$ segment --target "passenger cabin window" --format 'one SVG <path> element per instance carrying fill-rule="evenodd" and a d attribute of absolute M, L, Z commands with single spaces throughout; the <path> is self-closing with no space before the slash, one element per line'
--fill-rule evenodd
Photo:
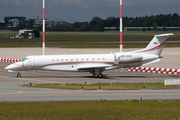
<path fill-rule="evenodd" d="M 60 60 L 63 61 L 63 59 Z"/>

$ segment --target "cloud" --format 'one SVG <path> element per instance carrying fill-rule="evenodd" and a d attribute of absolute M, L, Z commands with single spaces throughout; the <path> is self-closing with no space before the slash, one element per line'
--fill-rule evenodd
<path fill-rule="evenodd" d="M 0 0 L 1 4 L 2 5 L 8 7 L 27 7 L 25 8 L 31 7 L 35 8 L 36 7 L 41 6 L 42 2 L 38 0 L 7 0 L 3 1 L 5 0 Z"/>
<path fill-rule="evenodd" d="M 69 5 L 80 8 L 88 8 L 99 7 L 103 6 L 110 7 L 115 7 L 115 6 L 119 7 L 119 4 L 118 6 L 116 5 L 120 3 L 119 2 L 118 0 L 97 0 L 99 1 L 95 0 L 60 0 L 62 1 L 56 0 L 51 0 L 51 7 L 54 5 L 56 7 L 59 5 L 64 4 L 62 5 L 67 5 L 67 6 Z"/>
<path fill-rule="evenodd" d="M 80 8 L 84 8 L 89 7 L 89 2 L 88 2 L 85 0 L 52 0 L 50 1 L 46 1 L 46 6 L 50 8 L 57 8 L 63 6 L 71 6 Z"/>
<path fill-rule="evenodd" d="M 63 3 L 70 4 L 79 3 L 83 1 L 81 0 L 62 0 Z"/>
<path fill-rule="evenodd" d="M 158 6 L 165 6 L 180 4 L 180 0 L 172 0 L 168 2 L 164 0 L 135 0 L 137 1 L 133 0 L 123 0 L 123 4 L 128 7 L 135 6 L 142 6 L 140 5 L 147 6 L 153 6 L 151 7 Z"/>
<path fill-rule="evenodd" d="M 46 8 L 46 14 L 47 18 L 56 19 L 62 19 L 66 21 L 72 21 L 72 19 L 78 21 L 91 20 L 94 16 L 98 16 L 104 18 L 106 18 L 110 16 L 118 17 L 119 15 L 119 0 L 45 0 Z M 164 0 L 123 0 L 123 15 L 126 16 L 132 17 L 139 16 L 150 15 L 176 13 L 180 14 L 179 10 L 180 0 L 172 0 L 168 2 Z M 34 18 L 37 16 L 42 16 L 42 4 L 43 0 L 0 0 L 0 11 L 1 9 L 0 16 L 2 20 L 4 16 L 27 16 L 30 18 Z"/>
<path fill-rule="evenodd" d="M 19 6 L 23 5 L 22 0 L 20 3 L 20 0 L 12 0 L 12 2 L 15 6 Z"/>
<path fill-rule="evenodd" d="M 119 7 L 119 0 L 45 0 L 46 2 L 46 6 L 49 8 L 57 8 L 65 6 L 71 6 L 79 8 L 86 8 L 103 7 Z M 168 2 L 164 0 L 130 0 L 123 0 L 123 6 L 126 7 L 130 7 L 147 6 L 153 6 L 151 7 L 158 6 L 166 6 L 180 4 L 180 0 L 171 0 L 171 2 Z M 18 7 L 27 6 L 33 7 L 33 8 L 42 6 L 42 0 L 9 0 L 3 1 L 5 0 L 0 0 L 2 4 L 18 6 Z"/>

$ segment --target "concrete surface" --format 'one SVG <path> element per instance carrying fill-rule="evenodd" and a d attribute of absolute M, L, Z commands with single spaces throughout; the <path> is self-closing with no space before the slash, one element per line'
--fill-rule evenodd
<path fill-rule="evenodd" d="M 54 101 L 61 100 L 94 100 L 107 99 L 112 100 L 127 99 L 134 99 L 132 98 L 140 99 L 141 96 L 144 96 L 144 99 L 179 99 L 180 90 L 149 90 L 127 91 L 99 91 L 67 90 L 48 89 L 40 88 L 34 88 L 22 87 L 22 84 L 37 83 L 35 84 L 42 83 L 83 83 L 88 82 L 86 83 L 106 82 L 110 83 L 115 82 L 164 82 L 165 79 L 180 79 L 180 77 L 176 75 L 157 74 L 147 73 L 127 72 L 129 73 L 120 73 L 117 71 L 111 70 L 113 71 L 106 71 L 102 73 L 106 76 L 103 78 L 94 78 L 90 73 L 82 72 L 73 72 L 51 71 L 31 71 L 21 72 L 22 78 L 16 78 L 16 73 L 9 73 L 3 68 L 11 63 L 0 63 L 0 101 L 45 101 L 50 100 Z M 160 62 L 154 63 L 147 66 L 151 67 L 176 68 L 176 69 L 180 68 L 180 48 L 164 48 L 162 55 L 163 57 Z M 0 48 L 0 58 L 23 58 L 29 55 L 42 55 L 42 48 Z M 103 53 L 118 52 L 120 49 L 72 49 L 50 48 L 46 48 L 46 54 L 96 54 Z M 124 49 L 124 51 L 131 51 L 137 49 Z"/>

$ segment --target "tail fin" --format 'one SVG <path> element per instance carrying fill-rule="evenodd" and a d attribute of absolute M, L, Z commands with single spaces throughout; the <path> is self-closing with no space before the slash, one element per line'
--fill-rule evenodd
<path fill-rule="evenodd" d="M 170 35 L 173 35 L 173 33 L 167 33 L 169 34 L 165 34 L 155 35 L 154 37 L 151 41 L 146 48 L 140 50 L 134 51 L 133 52 L 137 53 L 142 52 L 140 53 L 151 54 L 160 56 L 164 46 L 166 39 L 168 39 Z"/>

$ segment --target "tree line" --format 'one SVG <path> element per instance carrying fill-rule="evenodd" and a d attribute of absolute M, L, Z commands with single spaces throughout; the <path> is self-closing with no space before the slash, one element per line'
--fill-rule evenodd
<path fill-rule="evenodd" d="M 123 17 L 123 27 L 148 27 L 148 30 L 150 30 L 150 27 L 154 27 L 152 28 L 155 29 L 158 27 L 163 27 L 164 31 L 166 27 L 180 27 L 180 16 L 176 13 L 172 14 L 163 15 L 165 14 L 147 16 L 139 17 L 134 17 L 136 18 L 130 17 Z M 119 25 L 120 21 L 119 17 L 109 17 L 105 19 L 101 19 L 100 17 L 94 17 L 89 23 L 87 22 L 82 22 L 68 23 L 66 22 L 62 24 L 53 25 L 50 27 L 46 27 L 46 30 L 49 31 L 104 31 L 104 27 L 115 27 L 118 32 L 119 28 Z M 27 29 L 27 25 L 28 23 L 28 29 L 30 29 L 33 25 L 33 21 L 27 22 L 29 21 L 24 21 L 25 24 L 20 25 L 19 28 L 12 28 L 15 29 L 21 29 L 24 27 L 26 27 Z M 35 29 L 42 31 L 42 27 L 41 25 Z M 0 29 L 5 28 L 5 25 L 3 24 L 1 25 L 0 23 Z M 11 27 L 10 29 L 12 29 Z"/>
<path fill-rule="evenodd" d="M 130 17 L 123 17 L 123 27 L 148 27 L 148 30 L 150 30 L 150 27 L 153 27 L 153 29 L 157 29 L 157 27 L 163 27 L 164 31 L 166 27 L 180 27 L 180 16 L 176 13 L 172 14 L 163 15 L 165 14 L 147 16 L 141 17 L 134 17 L 136 18 Z M 119 17 L 109 17 L 106 19 L 102 19 L 99 17 L 94 17 L 88 24 L 84 24 L 81 22 L 76 22 L 72 24 L 67 23 L 56 25 L 51 26 L 53 27 L 47 28 L 47 30 L 52 31 L 104 31 L 104 27 L 115 27 L 118 32 L 119 28 L 120 21 Z"/>

